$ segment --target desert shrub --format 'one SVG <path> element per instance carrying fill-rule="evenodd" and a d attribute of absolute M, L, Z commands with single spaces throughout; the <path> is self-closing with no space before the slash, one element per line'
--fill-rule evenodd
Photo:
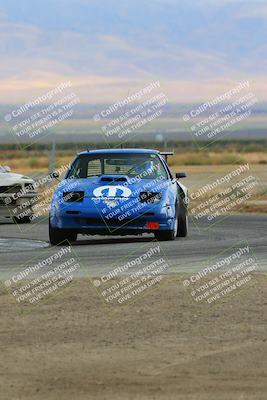
<path fill-rule="evenodd" d="M 195 153 L 197 154 L 192 154 L 187 157 L 184 162 L 184 165 L 211 165 L 211 160 L 209 154 L 205 154 Z"/>
<path fill-rule="evenodd" d="M 28 160 L 28 166 L 31 168 L 36 169 L 43 168 L 47 168 L 48 166 L 48 162 L 47 158 L 37 158 L 33 157 Z"/>
<path fill-rule="evenodd" d="M 226 153 L 228 154 L 223 154 L 222 157 L 220 164 L 224 165 L 233 164 L 242 164 L 246 163 L 246 160 L 242 157 L 237 154 L 233 153 Z"/>

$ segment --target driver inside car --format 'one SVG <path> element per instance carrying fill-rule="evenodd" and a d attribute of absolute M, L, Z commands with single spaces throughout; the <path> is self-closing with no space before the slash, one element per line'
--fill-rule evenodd
<path fill-rule="evenodd" d="M 154 159 L 149 161 L 145 161 L 141 163 L 140 163 L 134 168 L 133 172 L 141 178 L 150 178 L 155 179 L 161 177 L 162 173 L 160 162 L 157 158 Z"/>

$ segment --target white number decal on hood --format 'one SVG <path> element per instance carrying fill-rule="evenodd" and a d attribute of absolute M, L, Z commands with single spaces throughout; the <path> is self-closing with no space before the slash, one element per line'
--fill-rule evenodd
<path fill-rule="evenodd" d="M 107 186 L 103 186 L 96 188 L 93 192 L 94 196 L 97 197 L 130 197 L 130 196 L 132 192 L 130 189 L 123 186 L 117 186 L 105 185 Z"/>

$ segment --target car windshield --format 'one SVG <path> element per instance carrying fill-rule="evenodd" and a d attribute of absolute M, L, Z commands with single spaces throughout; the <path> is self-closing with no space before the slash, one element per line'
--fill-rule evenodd
<path fill-rule="evenodd" d="M 168 175 L 159 157 L 155 154 L 120 154 L 122 153 L 114 154 L 102 154 L 97 154 L 99 155 L 82 154 L 74 161 L 67 175 L 67 178 L 84 178 L 95 177 L 103 175 L 126 175 L 130 177 L 135 177 L 137 176 L 142 179 L 155 179 L 161 177 L 167 180 Z"/>

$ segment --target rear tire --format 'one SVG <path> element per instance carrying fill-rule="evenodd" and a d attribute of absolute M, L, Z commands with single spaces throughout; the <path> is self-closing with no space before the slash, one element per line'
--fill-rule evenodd
<path fill-rule="evenodd" d="M 50 221 L 49 222 L 49 239 L 51 244 L 54 245 L 60 245 L 58 244 L 65 245 L 69 243 L 67 242 L 75 242 L 77 239 L 77 233 L 73 232 L 73 231 L 61 229 L 59 228 L 55 228 L 51 226 Z"/>

